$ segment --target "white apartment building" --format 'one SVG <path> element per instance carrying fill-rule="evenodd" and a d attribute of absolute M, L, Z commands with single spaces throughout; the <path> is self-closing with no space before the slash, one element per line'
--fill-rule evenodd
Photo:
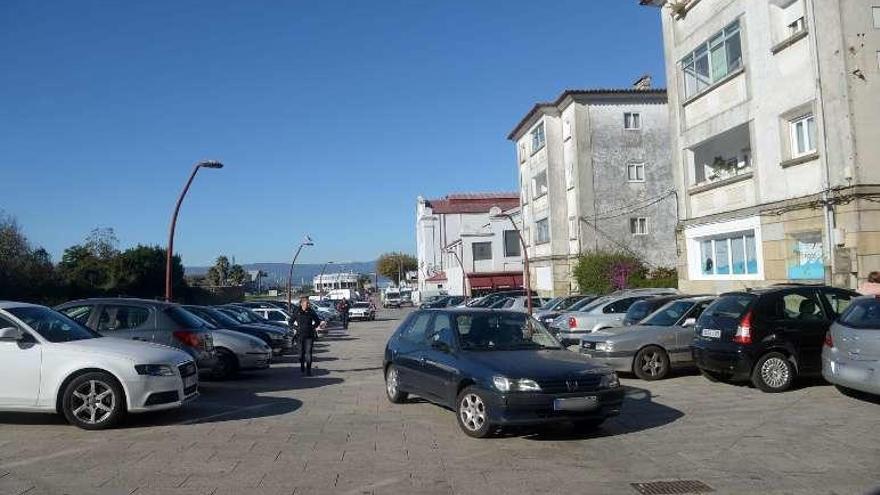
<path fill-rule="evenodd" d="M 642 4 L 659 6 L 665 48 L 674 170 L 681 218 L 678 240 L 680 288 L 695 292 L 715 292 L 790 281 L 827 282 L 852 287 L 870 271 L 880 269 L 880 163 L 880 2 L 865 0 L 642 0 Z"/>
<path fill-rule="evenodd" d="M 340 273 L 326 273 L 317 275 L 313 277 L 313 288 L 320 293 L 336 289 L 358 289 L 358 280 L 359 274 L 350 272 L 342 272 Z"/>
<path fill-rule="evenodd" d="M 416 218 L 418 272 L 418 287 L 420 291 L 442 289 L 451 295 L 478 295 L 489 291 L 523 287 L 523 267 L 518 229 L 519 225 L 519 197 L 517 193 L 477 193 L 473 194 L 451 194 L 439 199 L 418 198 Z M 494 217 L 489 214 L 493 207 L 499 207 L 505 216 Z"/>
<path fill-rule="evenodd" d="M 639 258 L 652 267 L 675 267 L 675 227 L 677 222 L 669 141 L 669 124 L 665 89 L 651 88 L 649 77 L 643 76 L 632 88 L 571 90 L 563 92 L 554 102 L 536 104 L 507 137 L 516 144 L 516 157 L 521 187 L 521 201 L 533 288 L 542 296 L 565 295 L 577 289 L 572 272 L 579 253 L 594 250 L 624 251 Z"/>

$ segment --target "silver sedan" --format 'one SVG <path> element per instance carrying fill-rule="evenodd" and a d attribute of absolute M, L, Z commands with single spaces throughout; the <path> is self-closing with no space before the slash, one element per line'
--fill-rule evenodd
<path fill-rule="evenodd" d="M 601 362 L 618 371 L 634 373 L 637 377 L 647 380 L 657 380 L 667 377 L 672 368 L 691 366 L 693 362 L 690 346 L 693 339 L 693 329 L 696 319 L 715 297 L 705 296 L 679 299 L 665 305 L 647 317 L 637 326 L 607 328 L 582 337 L 580 348 L 580 352 Z"/>
<path fill-rule="evenodd" d="M 212 331 L 217 360 L 216 364 L 210 371 L 211 378 L 224 379 L 232 377 L 240 371 L 265 369 L 270 366 L 272 350 L 261 339 L 239 332 L 222 329 L 216 329 Z"/>
<path fill-rule="evenodd" d="M 822 352 L 822 373 L 825 379 L 844 391 L 855 390 L 880 396 L 880 376 L 878 372 L 880 361 L 880 300 L 872 296 L 854 299 L 850 305 L 830 328 L 826 337 Z"/>

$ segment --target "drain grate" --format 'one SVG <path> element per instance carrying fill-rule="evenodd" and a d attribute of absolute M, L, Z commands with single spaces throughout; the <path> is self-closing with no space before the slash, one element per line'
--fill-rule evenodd
<path fill-rule="evenodd" d="M 702 482 L 697 480 L 681 480 L 677 481 L 658 481 L 643 483 L 631 483 L 631 486 L 639 493 L 645 495 L 668 495 L 691 494 L 696 494 L 713 492 L 714 489 Z"/>

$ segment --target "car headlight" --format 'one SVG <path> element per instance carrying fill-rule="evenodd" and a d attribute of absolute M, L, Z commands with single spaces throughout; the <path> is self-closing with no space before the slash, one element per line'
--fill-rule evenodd
<path fill-rule="evenodd" d="M 613 389 L 619 387 L 620 385 L 619 379 L 616 373 L 613 371 L 609 373 L 602 376 L 600 383 L 600 387 L 603 388 Z"/>
<path fill-rule="evenodd" d="M 541 389 L 537 382 L 531 379 L 511 379 L 501 376 L 493 376 L 493 384 L 495 388 L 502 392 L 531 392 L 540 391 Z"/>
<path fill-rule="evenodd" d="M 612 352 L 614 348 L 614 343 L 612 342 L 598 342 L 600 343 L 596 343 L 595 349 L 598 351 L 603 352 Z"/>
<path fill-rule="evenodd" d="M 175 374 L 173 369 L 170 365 L 148 364 L 141 365 L 135 365 L 135 370 L 139 375 L 152 376 L 174 376 Z"/>

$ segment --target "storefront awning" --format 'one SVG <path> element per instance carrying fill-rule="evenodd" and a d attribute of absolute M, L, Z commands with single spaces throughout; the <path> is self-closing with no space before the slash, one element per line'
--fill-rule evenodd
<path fill-rule="evenodd" d="M 523 285 L 523 277 L 521 273 L 472 273 L 467 275 L 469 284 L 472 290 L 475 289 L 510 289 L 521 288 Z"/>

